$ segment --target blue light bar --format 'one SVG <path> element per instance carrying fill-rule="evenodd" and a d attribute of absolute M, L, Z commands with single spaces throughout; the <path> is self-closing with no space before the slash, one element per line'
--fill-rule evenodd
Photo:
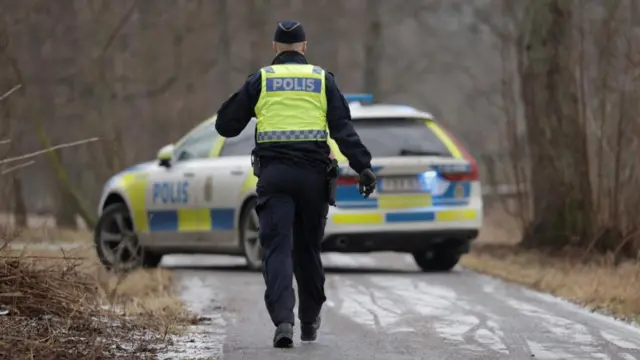
<path fill-rule="evenodd" d="M 362 93 L 364 94 L 344 94 L 345 99 L 349 102 L 373 103 L 373 94 L 366 94 Z"/>

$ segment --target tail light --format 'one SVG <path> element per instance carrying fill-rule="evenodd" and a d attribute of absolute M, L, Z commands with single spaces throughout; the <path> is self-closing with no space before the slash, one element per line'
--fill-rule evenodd
<path fill-rule="evenodd" d="M 354 176 L 340 176 L 339 178 L 338 176 L 337 183 L 339 185 L 357 185 L 359 182 L 359 178 Z"/>
<path fill-rule="evenodd" d="M 441 128 L 455 144 L 464 157 L 468 162 L 470 166 L 466 171 L 462 172 L 447 172 L 439 174 L 448 181 L 479 181 L 479 174 L 477 162 L 473 156 L 471 156 L 466 147 L 461 144 L 454 136 L 445 129 Z"/>
<path fill-rule="evenodd" d="M 473 158 L 466 158 L 469 162 L 470 166 L 468 171 L 462 172 L 446 172 L 440 173 L 440 176 L 446 180 L 451 182 L 464 181 L 477 181 L 479 178 L 478 168 L 476 160 Z"/>

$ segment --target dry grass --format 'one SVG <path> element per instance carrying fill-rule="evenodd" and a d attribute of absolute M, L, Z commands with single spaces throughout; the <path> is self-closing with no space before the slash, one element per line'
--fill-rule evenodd
<path fill-rule="evenodd" d="M 5 248 L 0 251 L 0 308 L 9 313 L 0 316 L 0 359 L 153 359 L 158 349 L 168 345 L 170 339 L 167 335 L 179 331 L 182 325 L 193 322 L 175 295 L 171 273 L 163 269 L 141 270 L 125 275 L 108 274 L 99 264 L 93 250 L 87 248 L 69 251 L 41 250 L 13 250 Z"/>
<path fill-rule="evenodd" d="M 93 234 L 88 231 L 82 231 L 67 229 L 62 229 L 46 227 L 39 227 L 37 228 L 22 229 L 19 233 L 19 241 L 23 243 L 28 243 L 32 244 L 39 243 L 68 243 L 91 244 L 93 240 Z"/>
<path fill-rule="evenodd" d="M 50 216 L 29 215 L 27 219 L 27 228 L 20 228 L 15 225 L 11 216 L 0 212 L 0 227 L 3 232 L 9 232 L 1 238 L 9 237 L 15 242 L 28 243 L 84 243 L 89 244 L 93 242 L 93 234 L 78 220 L 79 229 L 69 229 L 56 227 L 55 223 L 55 219 Z"/>
<path fill-rule="evenodd" d="M 553 294 L 571 301 L 624 319 L 640 321 L 640 262 L 627 262 L 617 266 L 607 257 L 589 258 L 587 262 L 582 257 L 582 253 L 569 251 L 553 254 L 524 250 L 514 245 L 520 236 L 512 219 L 500 213 L 489 213 L 480 238 L 467 256 L 463 257 L 462 263 L 465 267 L 539 290 Z"/>

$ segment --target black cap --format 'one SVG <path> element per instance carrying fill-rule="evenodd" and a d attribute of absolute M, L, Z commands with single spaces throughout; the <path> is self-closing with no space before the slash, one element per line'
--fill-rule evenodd
<path fill-rule="evenodd" d="M 276 30 L 274 36 L 274 41 L 280 43 L 287 44 L 291 44 L 298 43 L 306 41 L 306 36 L 303 28 L 301 24 L 297 21 L 289 20 L 279 22 Z"/>

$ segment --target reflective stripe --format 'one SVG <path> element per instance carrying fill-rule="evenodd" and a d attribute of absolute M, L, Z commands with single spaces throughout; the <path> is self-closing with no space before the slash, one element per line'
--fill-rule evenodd
<path fill-rule="evenodd" d="M 256 190 L 258 178 L 256 177 L 251 173 L 249 174 L 248 174 L 244 181 L 239 194 L 239 197 L 243 199 L 245 198 L 247 194 L 256 192 Z"/>
<path fill-rule="evenodd" d="M 136 232 L 143 233 L 149 232 L 149 225 L 146 210 L 146 190 L 148 182 L 148 176 L 143 170 L 141 171 L 124 174 L 118 181 L 116 187 L 122 189 L 128 201 L 129 210 L 131 214 L 134 228 Z"/>
<path fill-rule="evenodd" d="M 336 159 L 339 163 L 345 163 L 348 161 L 346 157 L 341 153 L 337 144 L 334 140 L 330 138 L 328 141 L 328 144 L 331 150 L 331 156 Z"/>
<path fill-rule="evenodd" d="M 464 155 L 459 147 L 445 129 L 438 125 L 435 121 L 427 120 L 425 125 L 431 129 L 431 130 L 445 146 L 454 158 L 459 159 L 464 159 Z"/>
<path fill-rule="evenodd" d="M 283 130 L 281 131 L 265 131 L 257 133 L 257 142 L 280 141 L 289 141 L 312 140 L 327 141 L 327 130 Z"/>
<path fill-rule="evenodd" d="M 210 158 L 214 158 L 219 157 L 223 148 L 225 142 L 225 138 L 221 136 L 220 136 L 214 143 L 210 152 L 209 155 Z"/>
<path fill-rule="evenodd" d="M 472 209 L 464 209 L 460 210 L 426 211 L 391 212 L 385 213 L 376 212 L 344 213 L 332 214 L 331 219 L 334 224 L 347 225 L 382 224 L 397 223 L 420 222 L 438 222 L 461 221 L 476 221 L 481 218 L 481 214 L 478 210 Z"/>

